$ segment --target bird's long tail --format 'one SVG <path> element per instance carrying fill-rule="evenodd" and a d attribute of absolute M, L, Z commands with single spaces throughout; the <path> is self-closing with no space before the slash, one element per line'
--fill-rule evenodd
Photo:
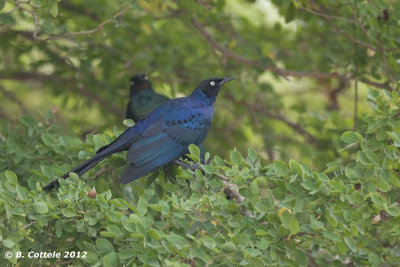
<path fill-rule="evenodd" d="M 70 171 L 69 171 L 60 177 L 64 179 L 68 177 L 70 172 L 73 172 L 80 176 L 92 168 L 109 155 L 129 149 L 131 143 L 134 139 L 136 135 L 136 129 L 133 127 L 129 128 L 116 139 L 109 144 L 100 148 L 96 153 L 96 155 L 81 164 Z M 55 180 L 42 189 L 49 190 L 59 186 L 58 180 Z"/>
<path fill-rule="evenodd" d="M 61 178 L 65 179 L 69 177 L 69 173 L 73 172 L 80 176 L 92 168 L 105 158 L 107 156 L 102 153 L 98 154 L 94 156 L 73 169 L 69 171 L 60 177 Z M 43 190 L 50 190 L 54 188 L 59 186 L 59 184 L 58 180 L 55 180 L 43 188 Z"/>

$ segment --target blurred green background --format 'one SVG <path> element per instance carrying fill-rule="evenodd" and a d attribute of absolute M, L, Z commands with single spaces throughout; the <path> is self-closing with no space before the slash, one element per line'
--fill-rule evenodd
<path fill-rule="evenodd" d="M 32 1 L 0 1 L 0 132 L 17 121 L 22 114 L 27 113 L 40 120 L 52 112 L 54 121 L 61 126 L 60 132 L 71 135 L 111 131 L 114 126 L 124 130 L 123 122 L 129 95 L 129 80 L 133 74 L 147 73 L 156 91 L 171 98 L 188 95 L 203 78 L 225 76 L 233 76 L 238 79 L 224 87 L 218 98 L 212 128 L 205 143 L 207 151 L 225 157 L 233 147 L 245 153 L 248 147 L 253 147 L 265 161 L 294 159 L 317 168 L 324 168 L 327 162 L 346 159 L 346 151 L 339 152 L 341 147 L 339 136 L 344 131 L 364 127 L 361 118 L 369 112 L 365 102 L 368 87 L 391 90 L 395 89 L 400 76 L 399 52 L 400 38 L 399 16 L 400 5 L 399 1 L 268 1 L 208 0 L 186 1 L 159 0 L 147 1 L 74 0 L 70 1 L 36 0 Z"/>

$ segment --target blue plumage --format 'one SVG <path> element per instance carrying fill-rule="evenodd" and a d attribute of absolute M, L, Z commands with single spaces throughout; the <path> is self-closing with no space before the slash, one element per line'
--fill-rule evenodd
<path fill-rule="evenodd" d="M 137 179 L 162 166 L 163 166 L 188 153 L 188 146 L 191 144 L 200 145 L 206 137 L 211 123 L 214 111 L 214 104 L 219 91 L 223 84 L 233 79 L 231 78 L 211 78 L 201 82 L 189 97 L 178 98 L 170 100 L 158 107 L 144 118 L 138 121 L 134 126 L 129 128 L 110 144 L 99 149 L 95 156 L 70 171 L 81 175 L 97 164 L 106 157 L 112 154 L 123 151 L 128 150 L 127 157 L 129 164 L 125 171 L 122 174 L 119 181 L 122 183 L 127 183 Z M 45 187 L 44 189 L 52 189 L 56 184 L 56 180 Z M 69 176 L 69 172 L 62 176 L 63 179 Z"/>
<path fill-rule="evenodd" d="M 135 122 L 143 118 L 159 106 L 169 100 L 166 96 L 158 94 L 153 90 L 152 85 L 145 74 L 137 74 L 130 79 L 130 94 L 129 101 L 127 107 L 126 114 L 126 118 L 135 120 Z"/>

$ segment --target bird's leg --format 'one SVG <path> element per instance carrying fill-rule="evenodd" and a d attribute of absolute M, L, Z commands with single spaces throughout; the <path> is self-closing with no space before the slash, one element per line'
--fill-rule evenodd
<path fill-rule="evenodd" d="M 192 171 L 196 169 L 200 169 L 199 165 L 196 163 L 193 165 L 186 164 L 186 163 L 178 159 L 177 159 L 173 161 L 173 163 L 181 167 L 192 170 Z"/>

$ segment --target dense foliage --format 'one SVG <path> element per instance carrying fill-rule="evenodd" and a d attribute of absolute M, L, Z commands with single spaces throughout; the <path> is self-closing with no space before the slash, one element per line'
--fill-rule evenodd
<path fill-rule="evenodd" d="M 227 161 L 216 155 L 208 165 L 194 171 L 171 166 L 125 186 L 115 185 L 116 178 L 124 167 L 123 155 L 115 155 L 80 178 L 73 174 L 65 181 L 61 179 L 61 188 L 50 194 L 41 191 L 41 186 L 65 172 L 115 136 L 99 134 L 88 135 L 85 144 L 80 139 L 60 136 L 50 122 L 36 122 L 29 116 L 20 117 L 21 126 L 8 130 L 0 147 L 4 154 L 0 161 L 1 169 L 8 169 L 0 174 L 0 208 L 3 227 L 1 229 L 2 253 L 21 251 L 26 258 L 18 260 L 24 265 L 32 262 L 40 265 L 52 263 L 54 259 L 30 259 L 26 257 L 28 251 L 88 252 L 83 259 L 62 259 L 69 264 L 89 263 L 93 265 L 114 266 L 120 264 L 139 266 L 229 265 L 262 266 L 273 264 L 280 266 L 328 265 L 339 266 L 350 263 L 356 266 L 372 266 L 395 265 L 400 261 L 399 248 L 400 221 L 399 192 L 400 187 L 399 168 L 400 125 L 398 121 L 400 98 L 398 93 L 384 93 L 371 89 L 367 98 L 374 113 L 367 117 L 360 132 L 345 131 L 341 137 L 349 156 L 346 163 L 331 162 L 322 173 L 291 159 L 288 165 L 279 160 L 267 165 L 262 164 L 252 148 L 245 158 L 237 150 L 232 150 Z M 226 199 L 222 177 L 226 178 L 230 186 L 235 185 L 245 200 Z M 191 147 L 192 160 L 199 162 L 199 149 Z M 95 187 L 97 195 L 89 191 Z M 10 262 L 17 263 L 15 256 Z"/>
<path fill-rule="evenodd" d="M 254 1 L 228 0 L 207 1 L 141 0 L 118 1 L 104 0 L 42 0 L 20 1 L 0 1 L 0 258 L 0 264 L 38 265 L 143 266 L 297 266 L 397 266 L 399 261 L 399 191 L 400 101 L 398 92 L 400 75 L 400 5 L 399 1 L 313 0 Z M 123 187 L 116 180 L 126 164 L 124 153 L 114 155 L 80 178 L 73 174 L 52 193 L 43 192 L 40 188 L 92 155 L 98 148 L 109 143 L 126 128 L 122 123 L 128 94 L 128 82 L 131 75 L 147 71 L 156 91 L 171 98 L 189 94 L 201 79 L 214 76 L 236 76 L 236 80 L 222 89 L 217 101 L 214 120 L 205 144 L 211 163 L 194 171 L 171 165 Z M 62 252 L 75 251 L 74 258 L 50 259 L 28 259 L 28 251 Z M 191 146 L 191 158 L 198 162 L 198 150 Z M 228 193 L 236 187 L 244 199 Z M 25 258 L 14 257 L 19 250 Z M 14 256 L 6 260 L 6 252 Z"/>

